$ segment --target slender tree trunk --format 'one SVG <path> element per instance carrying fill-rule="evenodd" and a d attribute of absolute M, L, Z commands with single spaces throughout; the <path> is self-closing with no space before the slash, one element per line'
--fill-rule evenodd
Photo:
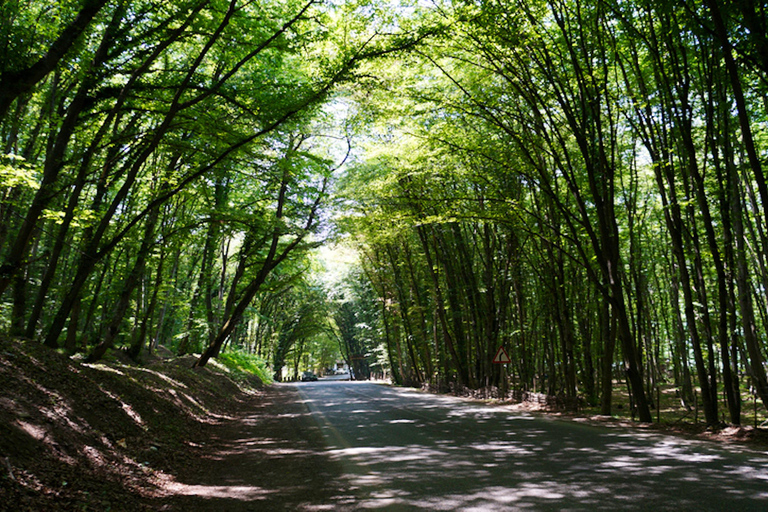
<path fill-rule="evenodd" d="M 712 249 L 715 265 L 717 270 L 719 322 L 718 327 L 723 377 L 723 383 L 731 424 L 740 425 L 741 399 L 739 385 L 737 360 L 731 350 L 736 331 L 735 326 L 736 311 L 735 307 L 733 269 L 736 268 L 733 251 L 733 208 L 731 204 L 734 192 L 731 188 L 737 184 L 731 175 L 731 164 L 726 164 L 724 168 L 719 151 L 715 150 L 712 155 L 718 182 L 718 191 L 723 237 L 724 255 L 720 255 L 719 251 Z M 730 160 L 732 152 L 729 140 L 730 135 L 729 124 L 730 112 L 726 109 L 716 109 L 711 98 L 708 112 L 709 118 L 721 120 L 725 135 L 722 139 L 722 151 Z M 716 131 L 720 125 L 713 122 L 707 131 L 715 148 L 720 139 Z M 710 246 L 716 246 L 716 240 L 711 220 L 706 223 L 707 229 L 707 236 Z M 718 102 L 728 103 L 719 89 L 716 93 Z M 704 193 L 702 180 L 698 179 L 700 195 Z"/>
<path fill-rule="evenodd" d="M 418 319 L 417 330 L 421 356 L 424 365 L 424 369 L 427 379 L 431 382 L 434 376 L 434 371 L 430 346 L 430 331 L 425 313 L 430 309 L 421 290 L 422 283 L 417 276 L 416 269 L 411 252 L 410 246 L 406 243 L 404 244 L 404 256 L 408 271 L 408 275 L 411 285 L 411 290 L 417 307 Z"/>
<path fill-rule="evenodd" d="M 23 335 L 25 331 L 24 327 L 24 323 L 27 301 L 27 291 L 28 269 L 26 268 L 15 274 L 12 287 L 13 297 L 13 304 L 11 318 L 10 333 L 14 336 L 19 336 Z"/>
<path fill-rule="evenodd" d="M 41 216 L 57 194 L 56 185 L 60 173 L 64 166 L 64 161 L 69 144 L 80 121 L 80 116 L 88 107 L 92 100 L 89 96 L 95 85 L 98 74 L 97 69 L 106 62 L 109 56 L 108 51 L 112 45 L 122 18 L 123 8 L 118 8 L 106 28 L 92 60 L 89 64 L 89 70 L 69 105 L 53 144 L 46 156 L 42 179 L 14 241 L 0 269 L 0 297 L 11 282 L 15 274 L 21 269 L 31 240 L 37 228 Z M 89 1 L 94 10 L 86 8 L 81 12 L 82 20 L 85 24 L 70 35 L 76 39 L 91 19 L 105 4 L 104 0 Z M 37 74 L 31 71 L 34 67 L 26 71 L 32 74 L 19 80 L 28 80 L 33 76 L 28 85 L 29 89 L 54 67 L 49 67 L 52 63 L 41 60 L 34 66 L 41 66 Z M 12 87 L 0 87 L 0 118 L 2 118 L 12 99 L 7 93 L 21 83 L 14 83 Z M 58 54 L 61 48 L 51 49 L 58 59 L 64 56 Z M 0 83 L 4 83 L 10 78 L 4 74 L 0 79 Z M 71 30 L 79 25 L 75 23 L 66 30 Z M 73 44 L 74 38 L 62 44 Z M 11 98 L 9 102 L 4 101 Z"/>
<path fill-rule="evenodd" d="M 601 415 L 610 416 L 612 412 L 613 372 L 613 367 L 616 339 L 616 317 L 612 314 L 610 302 L 606 299 L 602 300 L 602 309 L 600 317 L 601 332 L 603 341 L 603 352 L 601 360 Z"/>
<path fill-rule="evenodd" d="M 716 34 L 722 48 L 722 52 L 731 87 L 740 125 L 742 140 L 759 194 L 764 208 L 768 208 L 768 186 L 765 179 L 760 158 L 758 154 L 751 127 L 748 111 L 737 64 L 733 55 L 733 50 L 718 2 L 718 0 L 705 0 L 710 11 Z"/>
<path fill-rule="evenodd" d="M 72 308 L 72 312 L 69 319 L 69 325 L 65 341 L 65 349 L 68 354 L 74 354 L 79 350 L 78 335 L 80 314 L 82 306 L 82 301 L 79 296 L 75 301 L 75 302 Z"/>
<path fill-rule="evenodd" d="M 131 297 L 140 283 L 146 267 L 146 263 L 154 247 L 154 234 L 159 214 L 159 209 L 155 209 L 151 215 L 147 218 L 143 234 L 142 243 L 133 266 L 130 272 L 123 283 L 122 289 L 115 307 L 104 338 L 93 350 L 86 359 L 86 362 L 94 362 L 100 360 L 113 345 L 120 331 L 120 326 L 130 305 Z"/>
<path fill-rule="evenodd" d="M 138 332 L 134 337 L 128 351 L 128 355 L 135 361 L 138 361 L 144 346 L 158 300 L 159 291 L 161 288 L 163 280 L 163 266 L 165 259 L 164 251 L 161 251 L 159 262 L 155 272 L 155 280 L 152 287 L 149 303 L 140 322 Z M 147 348 L 151 350 L 151 343 L 149 343 Z M 137 319 L 140 313 L 137 310 Z"/>
<path fill-rule="evenodd" d="M 733 195 L 731 204 L 733 208 L 732 215 L 736 246 L 735 250 L 737 270 L 736 279 L 744 340 L 746 345 L 750 361 L 750 369 L 757 393 L 763 403 L 765 408 L 768 409 L 768 378 L 766 374 L 764 362 L 757 333 L 757 326 L 755 321 L 750 280 L 746 258 L 746 248 L 743 224 L 743 215 L 741 199 L 736 174 L 732 173 L 734 182 L 732 186 Z"/>
<path fill-rule="evenodd" d="M 427 264 L 427 269 L 432 281 L 433 289 L 436 305 L 435 311 L 441 326 L 444 340 L 456 368 L 459 379 L 459 385 L 463 386 L 467 386 L 469 381 L 468 371 L 464 364 L 464 360 L 457 348 L 450 330 L 446 312 L 446 307 L 441 285 L 433 261 L 427 235 L 423 226 L 418 226 L 417 231 L 424 250 Z"/>

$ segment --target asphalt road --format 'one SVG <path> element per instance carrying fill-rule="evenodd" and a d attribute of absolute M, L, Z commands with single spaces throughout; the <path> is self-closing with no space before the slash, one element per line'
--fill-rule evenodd
<path fill-rule="evenodd" d="M 322 381 L 296 384 L 299 393 L 325 434 L 330 457 L 341 466 L 346 502 L 337 505 L 358 510 L 453 510 L 476 511 L 526 510 L 614 510 L 768 511 L 768 454 L 735 448 L 726 450 L 710 443 L 608 427 L 600 427 L 518 413 L 505 408 L 370 383 Z"/>

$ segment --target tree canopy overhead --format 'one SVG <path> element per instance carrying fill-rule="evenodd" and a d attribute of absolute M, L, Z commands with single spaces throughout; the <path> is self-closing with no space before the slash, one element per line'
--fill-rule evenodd
<path fill-rule="evenodd" d="M 489 362 L 501 344 L 514 356 L 508 374 L 519 389 L 596 402 L 610 415 L 613 382 L 626 381 L 638 418 L 650 422 L 651 397 L 660 383 L 673 382 L 686 406 L 692 407 L 694 388 L 699 388 L 707 423 L 719 423 L 722 409 L 738 424 L 744 386 L 751 386 L 766 404 L 765 356 L 766 344 L 764 147 L 766 75 L 759 56 L 764 46 L 764 7 L 719 4 L 577 1 L 445 2 L 436 7 L 451 29 L 381 73 L 376 89 L 357 91 L 368 118 L 375 120 L 375 132 L 367 138 L 368 151 L 345 179 L 346 206 L 356 210 L 344 220 L 364 256 L 363 265 L 386 307 L 382 312 L 394 374 L 403 379 L 474 387 L 502 382 L 507 377 Z"/>
<path fill-rule="evenodd" d="M 0 116 L 3 139 L 2 259 L 0 289 L 12 299 L 4 317 L 11 332 L 41 338 L 51 347 L 65 346 L 71 353 L 95 345 L 88 358 L 99 359 L 116 341 L 129 342 L 135 355 L 149 339 L 178 338 L 182 350 L 206 348 L 199 364 L 216 355 L 277 267 L 296 264 L 311 246 L 310 234 L 317 229 L 320 207 L 328 198 L 331 173 L 343 160 L 345 135 L 320 109 L 336 85 L 354 80 L 360 63 L 414 46 L 429 31 L 401 30 L 382 32 L 366 26 L 372 4 L 342 5 L 314 1 L 270 2 L 197 0 L 186 2 L 70 2 L 53 6 L 39 2 L 8 2 L 3 4 Z"/>
<path fill-rule="evenodd" d="M 748 386 L 768 404 L 766 365 L 768 306 L 766 143 L 768 56 L 765 6 L 754 3 L 585 0 L 437 1 L 184 1 L 82 0 L 55 4 L 15 0 L 0 5 L 0 143 L 0 287 L 3 329 L 97 360 L 113 347 L 125 345 L 134 356 L 160 343 L 200 354 L 200 366 L 230 343 L 256 351 L 280 368 L 318 340 L 334 340 L 359 375 L 386 370 L 396 383 L 447 388 L 511 387 L 518 393 L 540 392 L 595 404 L 610 415 L 614 385 L 625 382 L 638 418 L 650 422 L 653 392 L 663 383 L 673 383 L 688 408 L 700 395 L 708 423 L 741 421 L 742 394 Z M 323 294 L 308 277 L 310 253 L 332 232 L 356 249 L 360 263 L 344 287 Z M 507 368 L 490 362 L 501 345 L 514 359 Z"/>

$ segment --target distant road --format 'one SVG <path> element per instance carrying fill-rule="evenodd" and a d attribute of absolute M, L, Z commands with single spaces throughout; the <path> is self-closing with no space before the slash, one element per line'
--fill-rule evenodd
<path fill-rule="evenodd" d="M 649 433 L 542 418 L 449 397 L 425 395 L 419 392 L 368 383 L 323 380 L 295 385 L 325 433 L 331 457 L 342 465 L 348 507 L 358 510 L 463 510 L 467 511 L 544 510 L 622 511 L 627 510 L 768 511 L 768 454 L 737 449 L 724 450 L 712 444 Z"/>

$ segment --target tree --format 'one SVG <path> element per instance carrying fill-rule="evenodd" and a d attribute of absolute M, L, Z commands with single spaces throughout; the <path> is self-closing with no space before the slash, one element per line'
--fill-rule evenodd
<path fill-rule="evenodd" d="M 14 162 L 13 175 L 24 169 L 25 181 L 4 180 L 3 219 L 9 221 L 2 232 L 0 296 L 11 288 L 13 330 L 35 336 L 41 332 L 48 347 L 59 347 L 64 333 L 70 350 L 87 338 L 100 347 L 90 355 L 96 359 L 123 337 L 129 310 L 152 321 L 159 287 L 166 285 L 160 271 L 150 294 L 143 288 L 154 269 L 159 241 L 202 248 L 203 259 L 194 261 L 177 252 L 171 278 L 180 281 L 179 270 L 199 276 L 197 288 L 205 314 L 212 356 L 221 349 L 271 272 L 290 257 L 315 227 L 318 209 L 327 196 L 328 158 L 287 144 L 306 168 L 274 172 L 246 183 L 235 177 L 276 163 L 272 155 L 283 153 L 285 137 L 307 140 L 322 105 L 337 84 L 354 78 L 360 63 L 409 48 L 434 31 L 433 27 L 407 27 L 394 33 L 365 29 L 364 10 L 345 14 L 347 7 L 322 4 L 313 0 L 255 4 L 239 1 L 192 0 L 165 6 L 152 2 L 84 2 L 76 6 L 57 6 L 60 21 L 40 19 L 40 33 L 16 38 L 44 5 L 31 1 L 26 12 L 17 1 L 3 5 L 3 42 L 11 56 L 2 70 L 3 91 L 0 124 L 5 151 Z M 241 198 L 230 192 L 236 181 L 250 187 L 264 185 L 264 195 Z M 195 196 L 211 183 L 217 191 L 212 216 Z M 252 215 L 231 215 L 238 206 L 254 210 Z M 188 317 L 194 325 L 199 304 L 194 300 Z M 209 228 L 199 246 L 199 222 Z M 27 296 L 34 296 L 34 306 L 27 312 Z M 355 37 L 342 34 L 355 25 Z M 232 255 L 242 266 L 231 268 Z M 296 235 L 292 243 L 285 243 L 290 232 Z M 237 246 L 241 235 L 247 247 Z"/>
<path fill-rule="evenodd" d="M 395 380 L 426 380 L 423 370 L 431 365 L 417 356 L 424 324 L 430 332 L 439 374 L 461 386 L 497 381 L 486 366 L 487 343 L 513 339 L 521 387 L 536 387 L 573 397 L 582 390 L 594 397 L 594 379 L 599 379 L 603 413 L 610 414 L 615 359 L 620 356 L 633 405 L 643 422 L 651 419 L 647 395 L 667 377 L 665 368 L 671 364 L 686 405 L 694 399 L 687 354 L 693 353 L 707 423 L 718 423 L 718 380 L 721 375 L 732 423 L 740 422 L 738 372 L 746 368 L 761 387 L 765 346 L 751 300 L 763 300 L 763 290 L 750 285 L 751 279 L 765 280 L 762 175 L 752 144 L 764 76 L 760 36 L 745 28 L 762 26 L 751 5 L 732 9 L 711 1 L 704 7 L 648 3 L 522 2 L 511 4 L 456 5 L 439 11 L 452 24 L 451 36 L 419 48 L 418 56 L 385 68 L 372 67 L 369 87 L 355 97 L 368 131 L 368 152 L 347 178 L 348 207 L 359 212 L 344 222 L 365 256 L 367 275 L 384 305 L 380 313 Z M 737 124 L 745 135 L 743 141 L 732 135 Z M 737 99 L 736 111 L 729 101 L 729 90 Z M 740 96 L 737 91 L 745 86 L 755 91 Z M 737 189 L 750 205 L 734 199 Z M 430 289 L 428 301 L 417 291 Z"/>

